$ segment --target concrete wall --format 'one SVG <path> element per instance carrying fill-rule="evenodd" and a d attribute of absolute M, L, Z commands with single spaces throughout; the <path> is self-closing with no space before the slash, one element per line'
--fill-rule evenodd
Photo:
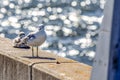
<path fill-rule="evenodd" d="M 41 50 L 39 52 L 39 56 L 41 57 L 36 58 L 32 58 L 31 55 L 31 50 L 29 49 L 22 49 L 14 48 L 13 49 L 11 40 L 3 38 L 0 38 L 0 80 L 88 80 L 90 79 L 91 67 L 87 65 L 80 63 L 77 62 L 72 60 L 60 57 L 53 54 L 49 53 L 46 52 Z M 61 64 L 57 64 L 57 61 L 61 62 L 59 63 Z"/>

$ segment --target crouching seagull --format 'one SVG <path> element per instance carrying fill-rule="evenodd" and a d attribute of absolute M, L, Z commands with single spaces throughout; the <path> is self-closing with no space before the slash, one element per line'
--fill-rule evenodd
<path fill-rule="evenodd" d="M 42 24 L 41 24 L 38 29 L 37 31 L 29 33 L 28 35 L 21 39 L 21 44 L 25 44 L 32 47 L 32 57 L 34 57 L 34 47 L 36 47 L 37 54 L 36 57 L 38 57 L 38 46 L 39 46 L 45 42 L 46 38 L 46 34 L 44 30 L 44 27 L 46 27 Z"/>
<path fill-rule="evenodd" d="M 25 37 L 25 33 L 24 32 L 20 32 L 17 37 L 13 39 L 13 47 L 16 48 L 31 48 L 25 44 L 21 44 L 21 39 Z"/>

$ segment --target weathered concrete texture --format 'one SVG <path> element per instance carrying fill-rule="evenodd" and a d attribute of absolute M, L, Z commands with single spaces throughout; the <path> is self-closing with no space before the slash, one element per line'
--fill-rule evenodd
<path fill-rule="evenodd" d="M 42 80 L 37 78 L 37 74 L 40 74 L 42 72 L 36 72 L 36 68 L 38 71 L 46 72 L 44 73 L 50 74 L 55 77 L 59 77 L 60 80 L 89 80 L 90 76 L 90 71 L 91 69 L 87 66 L 83 64 L 79 65 L 78 63 L 64 63 L 58 64 L 52 63 L 49 63 L 45 64 L 36 64 L 33 68 L 33 76 L 34 74 L 33 80 Z M 44 79 L 47 80 L 53 80 L 51 79 Z"/>
<path fill-rule="evenodd" d="M 29 73 L 31 72 L 29 71 L 30 69 L 28 65 L 18 61 L 9 57 L 8 57 L 1 55 L 0 56 L 0 80 L 31 80 L 29 79 L 30 75 Z"/>
<path fill-rule="evenodd" d="M 87 65 L 80 63 L 76 61 L 65 58 L 60 57 L 56 55 L 49 53 L 46 52 L 41 50 L 39 52 L 39 56 L 41 57 L 36 58 L 32 58 L 31 55 L 31 50 L 29 49 L 23 49 L 13 48 L 11 42 L 12 44 L 11 40 L 3 38 L 0 38 L 0 71 L 0 80 L 88 80 L 90 79 L 91 67 Z M 60 61 L 60 65 L 59 63 Z"/>
<path fill-rule="evenodd" d="M 32 76 L 32 80 L 60 80 L 57 76 L 56 78 L 56 74 L 54 75 L 51 74 L 53 73 L 48 73 L 45 71 L 43 71 L 44 69 L 41 71 L 35 68 L 33 68 L 32 71 L 33 71 L 32 74 L 33 78 Z M 38 76 L 39 76 L 39 77 L 38 78 Z"/>

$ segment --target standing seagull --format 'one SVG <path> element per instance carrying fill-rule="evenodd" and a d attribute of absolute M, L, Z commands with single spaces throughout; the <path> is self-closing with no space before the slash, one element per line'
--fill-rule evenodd
<path fill-rule="evenodd" d="M 46 39 L 46 34 L 44 30 L 44 26 L 45 25 L 41 24 L 38 29 L 37 31 L 33 32 L 30 33 L 21 40 L 21 44 L 24 43 L 27 45 L 32 47 L 32 55 L 34 58 L 34 51 L 33 47 L 36 47 L 37 51 L 37 58 L 38 56 L 38 46 L 40 46 L 43 42 L 44 44 L 44 42 Z"/>

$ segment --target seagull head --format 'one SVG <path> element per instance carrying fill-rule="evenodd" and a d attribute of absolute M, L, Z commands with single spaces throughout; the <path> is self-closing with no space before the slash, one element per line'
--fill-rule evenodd
<path fill-rule="evenodd" d="M 25 33 L 23 32 L 21 32 L 17 35 L 21 38 L 25 37 Z"/>
<path fill-rule="evenodd" d="M 44 30 L 44 27 L 46 27 L 42 24 L 39 25 L 39 30 Z"/>

